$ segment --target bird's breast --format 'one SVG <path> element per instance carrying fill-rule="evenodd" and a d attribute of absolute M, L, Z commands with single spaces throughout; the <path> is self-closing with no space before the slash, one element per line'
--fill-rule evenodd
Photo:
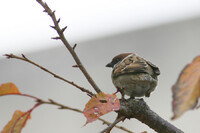
<path fill-rule="evenodd" d="M 154 90 L 156 85 L 157 85 L 157 80 L 153 78 L 148 74 L 144 73 L 139 73 L 137 74 L 126 74 L 118 76 L 114 78 L 112 77 L 113 84 L 118 88 L 123 89 L 124 93 L 127 95 L 135 97 L 135 96 L 137 97 L 144 96 L 148 90 L 152 91 Z"/>

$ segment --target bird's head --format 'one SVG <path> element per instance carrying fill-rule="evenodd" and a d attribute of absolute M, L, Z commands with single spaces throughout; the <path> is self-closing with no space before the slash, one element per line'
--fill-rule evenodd
<path fill-rule="evenodd" d="M 134 53 L 123 53 L 121 54 L 120 54 L 114 57 L 111 62 L 106 65 L 106 67 L 112 67 L 112 68 L 117 64 L 120 62 L 129 55 Z"/>

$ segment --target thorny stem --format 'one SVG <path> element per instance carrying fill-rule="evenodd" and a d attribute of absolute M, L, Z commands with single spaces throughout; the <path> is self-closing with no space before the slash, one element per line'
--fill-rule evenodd
<path fill-rule="evenodd" d="M 53 20 L 54 26 L 51 27 L 54 28 L 57 32 L 59 36 L 60 37 L 56 37 L 56 39 L 61 39 L 61 40 L 65 46 L 69 51 L 73 57 L 75 61 L 77 64 L 77 65 L 84 75 L 88 81 L 95 90 L 97 93 L 101 92 L 101 91 L 94 81 L 93 80 L 81 62 L 79 58 L 74 50 L 70 45 L 66 39 L 63 33 L 66 28 L 65 26 L 62 30 L 60 27 L 58 23 L 60 22 L 60 19 L 57 20 L 55 15 L 55 11 L 52 11 L 48 6 L 48 5 L 41 0 L 35 0 L 45 9 L 44 11 L 48 13 L 48 14 L 51 18 Z"/>
<path fill-rule="evenodd" d="M 25 61 L 34 65 L 35 66 L 36 66 L 41 69 L 50 74 L 54 76 L 54 77 L 64 81 L 70 84 L 84 92 L 86 92 L 86 93 L 91 95 L 92 96 L 96 94 L 94 94 L 90 91 L 80 86 L 75 83 L 64 78 L 52 72 L 46 68 L 45 68 L 42 66 L 36 63 L 29 59 L 24 55 L 22 53 L 22 57 L 17 56 L 13 54 L 6 54 L 5 56 L 8 58 L 13 58 Z"/>

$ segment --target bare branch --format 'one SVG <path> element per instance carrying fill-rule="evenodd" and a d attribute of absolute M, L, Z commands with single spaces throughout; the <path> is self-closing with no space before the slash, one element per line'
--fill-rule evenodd
<path fill-rule="evenodd" d="M 83 111 L 79 109 L 73 108 L 59 103 L 54 101 L 55 100 L 49 99 L 49 101 L 45 101 L 40 99 L 40 100 L 36 102 L 43 104 L 48 104 L 55 105 L 59 107 L 59 109 L 65 109 L 73 111 L 80 113 L 83 113 Z M 114 127 L 115 127 L 124 131 L 128 133 L 133 133 L 133 132 L 125 128 L 126 127 L 119 126 L 115 124 Z M 103 124 L 110 125 L 111 125 L 111 123 L 101 118 L 99 118 L 97 119 L 103 122 Z"/>
<path fill-rule="evenodd" d="M 110 132 L 115 125 L 124 119 L 125 119 L 125 116 L 123 116 L 119 118 L 115 120 L 115 121 L 102 131 L 99 133 L 110 133 Z"/>
<path fill-rule="evenodd" d="M 118 111 L 118 115 L 121 116 L 125 116 L 125 117 L 130 119 L 131 118 L 135 118 L 144 123 L 154 130 L 159 133 L 183 133 L 183 131 L 182 131 L 171 124 L 159 116 L 159 115 L 152 111 L 143 99 L 129 99 L 127 100 L 123 99 L 125 100 L 120 100 L 120 110 Z"/>
<path fill-rule="evenodd" d="M 126 131 L 128 133 L 135 133 L 131 131 L 122 126 L 115 125 L 116 128 Z M 97 118 L 103 122 L 103 124 L 105 124 L 109 126 L 111 123 L 103 119 L 99 118 Z"/>
<path fill-rule="evenodd" d="M 55 26 L 55 28 L 58 34 L 61 39 L 61 40 L 65 46 L 69 51 L 77 64 L 79 67 L 79 68 L 82 72 L 88 81 L 95 90 L 97 93 L 101 92 L 101 91 L 94 81 L 93 80 L 89 74 L 86 70 L 85 68 L 78 57 L 74 50 L 70 45 L 66 39 L 63 33 L 63 31 L 60 27 L 58 23 L 59 18 L 57 21 L 55 14 L 55 11 L 52 11 L 46 3 L 45 3 L 41 0 L 36 0 L 45 10 L 51 18 L 52 19 Z"/>
<path fill-rule="evenodd" d="M 22 53 L 22 57 L 17 56 L 13 54 L 7 54 L 5 55 L 8 59 L 13 58 L 17 59 L 22 60 L 29 63 L 34 65 L 35 66 L 36 66 L 41 69 L 50 74 L 54 76 L 54 77 L 64 81 L 81 90 L 82 91 L 87 93 L 88 94 L 94 96 L 92 95 L 96 95 L 94 94 L 90 91 L 80 86 L 75 83 L 64 78 L 52 72 L 46 68 L 45 68 L 42 66 L 36 63 L 29 59 L 24 55 Z"/>

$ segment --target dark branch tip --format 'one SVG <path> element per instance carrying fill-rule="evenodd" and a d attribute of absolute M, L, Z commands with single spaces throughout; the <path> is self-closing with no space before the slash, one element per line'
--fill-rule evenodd
<path fill-rule="evenodd" d="M 22 57 L 26 59 L 26 56 L 23 54 L 21 54 Z"/>
<path fill-rule="evenodd" d="M 43 12 L 47 13 L 47 10 L 45 9 L 44 8 Z"/>
<path fill-rule="evenodd" d="M 59 37 L 53 37 L 50 39 L 54 39 L 57 40 L 62 38 Z"/>
<path fill-rule="evenodd" d="M 81 67 L 78 65 L 73 65 L 72 67 L 76 68 L 77 67 Z"/>
<path fill-rule="evenodd" d="M 58 24 L 60 21 L 60 17 L 57 21 Z"/>
<path fill-rule="evenodd" d="M 74 44 L 73 49 L 74 51 L 75 49 L 77 45 L 78 44 Z"/>
<path fill-rule="evenodd" d="M 53 103 L 55 102 L 51 99 L 47 99 L 49 100 L 49 102 Z"/>
<path fill-rule="evenodd" d="M 2 56 L 6 56 L 7 59 L 10 59 L 12 55 L 13 54 L 5 54 Z"/>
<path fill-rule="evenodd" d="M 64 32 L 66 30 L 67 26 L 66 25 L 63 29 L 62 27 L 62 32 Z"/>
<path fill-rule="evenodd" d="M 48 25 L 52 28 L 55 29 L 55 26 Z"/>

